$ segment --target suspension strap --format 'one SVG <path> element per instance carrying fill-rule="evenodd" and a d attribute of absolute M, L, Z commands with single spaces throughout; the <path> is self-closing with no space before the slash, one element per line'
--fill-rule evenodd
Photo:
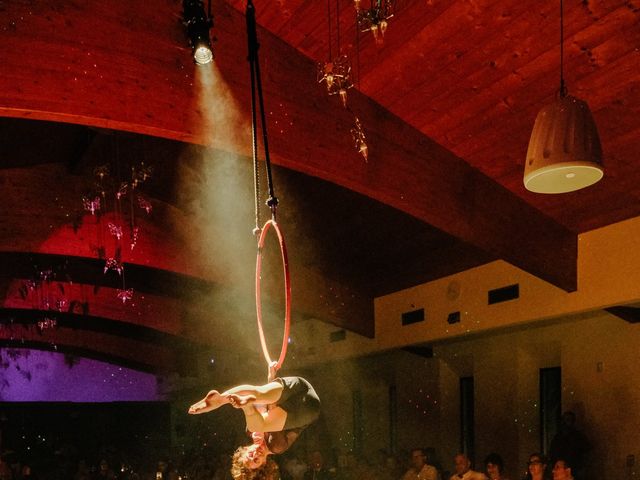
<path fill-rule="evenodd" d="M 247 0 L 246 19 L 248 42 L 248 60 L 250 65 L 251 85 L 252 129 L 252 137 L 254 176 L 256 222 L 254 233 L 257 234 L 260 230 L 261 221 L 260 216 L 260 186 L 258 156 L 257 123 L 256 92 L 258 100 L 258 105 L 260 112 L 260 124 L 262 131 L 269 198 L 266 203 L 271 211 L 271 217 L 275 222 L 278 200 L 274 191 L 269 151 L 266 119 L 258 55 L 259 45 L 257 37 L 257 29 L 255 15 L 255 9 L 252 0 Z"/>

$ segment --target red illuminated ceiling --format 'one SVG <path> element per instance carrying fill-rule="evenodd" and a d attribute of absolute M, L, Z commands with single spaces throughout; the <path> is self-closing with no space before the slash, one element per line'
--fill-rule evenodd
<path fill-rule="evenodd" d="M 315 83 L 315 62 L 327 60 L 326 2 L 315 0 L 255 1 L 260 25 L 261 56 L 272 151 L 283 202 L 280 220 L 290 238 L 292 266 L 297 289 L 294 304 L 298 318 L 319 318 L 373 336 L 372 297 L 502 258 L 566 290 L 575 290 L 576 234 L 640 214 L 640 189 L 635 166 L 640 149 L 640 6 L 630 2 L 566 2 L 566 75 L 570 92 L 588 101 L 598 125 L 605 154 L 606 179 L 591 188 L 562 196 L 533 195 L 522 188 L 523 157 L 536 112 L 556 93 L 558 77 L 558 15 L 556 2 L 512 1 L 400 1 L 381 48 L 366 34 L 360 35 L 360 92 L 350 91 L 350 106 L 363 121 L 371 153 L 368 164 L 353 150 L 349 133 L 354 118 Z M 86 175 L 111 148 L 112 129 L 154 136 L 116 135 L 132 155 L 143 150 L 160 165 L 150 192 L 158 213 L 146 226 L 151 238 L 129 262 L 149 269 L 137 279 L 142 292 L 145 278 L 155 278 L 166 286 L 147 292 L 148 312 L 163 312 L 157 325 L 122 309 L 109 313 L 104 298 L 93 299 L 97 318 L 119 323 L 95 323 L 100 343 L 116 332 L 134 342 L 153 342 L 160 350 L 145 368 L 165 368 L 174 354 L 169 342 L 118 330 L 121 322 L 206 345 L 228 342 L 228 327 L 221 323 L 206 324 L 207 308 L 190 305 L 189 295 L 167 295 L 167 285 L 181 278 L 204 282 L 205 290 L 226 292 L 231 286 L 210 275 L 189 253 L 175 221 L 189 226 L 190 213 L 180 209 L 174 180 L 185 141 L 210 146 L 215 155 L 230 151 L 249 156 L 251 143 L 234 143 L 205 113 L 219 97 L 202 95 L 209 80 L 191 62 L 181 22 L 181 1 L 137 2 L 114 0 L 85 4 L 69 1 L 41 4 L 10 2 L 0 12 L 0 64 L 0 116 L 1 169 L 0 244 L 6 258 L 1 273 L 6 320 L 16 306 L 15 282 L 25 278 L 23 255 L 61 255 L 77 266 L 94 255 L 71 229 L 67 216 L 83 190 Z M 214 2 L 216 70 L 246 122 L 250 105 L 242 1 Z M 341 1 L 341 33 L 346 52 L 356 57 L 352 2 Z M 105 348 L 105 354 L 124 357 L 136 348 Z M 60 339 L 81 350 L 87 346 L 60 332 Z M 144 360 L 133 354 L 127 361 L 138 367 Z M 99 284 L 104 280 L 85 278 L 82 282 Z M 67 325 L 80 325 L 75 317 Z"/>

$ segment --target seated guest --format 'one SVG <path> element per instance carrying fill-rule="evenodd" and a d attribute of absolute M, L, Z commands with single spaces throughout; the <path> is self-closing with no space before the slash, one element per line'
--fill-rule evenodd
<path fill-rule="evenodd" d="M 455 474 L 451 476 L 450 480 L 487 480 L 487 477 L 482 473 L 471 470 L 471 463 L 469 459 L 466 454 L 460 453 L 455 456 Z"/>
<path fill-rule="evenodd" d="M 506 477 L 503 476 L 504 465 L 503 461 L 500 455 L 496 453 L 490 453 L 485 459 L 485 469 L 486 473 L 490 480 L 506 480 Z"/>
<path fill-rule="evenodd" d="M 560 458 L 555 461 L 554 466 L 552 472 L 553 476 L 553 480 L 573 480 L 574 478 L 572 472 L 572 466 L 567 460 Z"/>
<path fill-rule="evenodd" d="M 546 457 L 538 453 L 534 453 L 530 455 L 529 460 L 527 466 L 527 473 L 524 480 L 546 480 L 550 478 L 547 469 L 547 462 Z"/>
<path fill-rule="evenodd" d="M 402 480 L 438 480 L 438 473 L 435 467 L 428 465 L 426 456 L 423 449 L 419 448 L 412 449 L 411 458 L 411 467 L 405 474 Z"/>

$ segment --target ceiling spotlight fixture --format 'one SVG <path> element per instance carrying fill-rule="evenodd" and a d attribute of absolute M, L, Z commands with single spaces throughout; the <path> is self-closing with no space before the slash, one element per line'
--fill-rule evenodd
<path fill-rule="evenodd" d="M 339 95 L 342 102 L 343 107 L 347 108 L 347 90 L 353 87 L 353 83 L 351 77 L 351 64 L 347 55 L 342 53 L 340 39 L 340 29 L 339 0 L 336 0 L 336 24 L 337 28 L 336 32 L 338 56 L 334 59 L 332 54 L 331 15 L 330 0 L 327 0 L 328 32 L 328 37 L 329 57 L 327 62 L 318 64 L 317 77 L 319 83 L 324 82 L 329 95 Z"/>
<path fill-rule="evenodd" d="M 603 177 L 602 152 L 598 131 L 587 103 L 568 94 L 563 75 L 563 0 L 560 1 L 560 89 L 554 102 L 542 108 L 537 116 L 528 147 L 524 173 L 524 184 L 526 189 L 536 193 L 545 193 L 549 194 L 570 192 L 584 188 L 596 183 Z"/>
<path fill-rule="evenodd" d="M 354 0 L 354 5 L 356 12 L 356 21 L 359 30 L 363 32 L 371 31 L 373 35 L 376 44 L 383 44 L 384 36 L 388 26 L 388 21 L 393 15 L 393 0 L 370 0 L 370 8 L 362 8 L 362 0 Z"/>
<path fill-rule="evenodd" d="M 205 12 L 202 0 L 183 0 L 183 7 L 184 23 L 187 28 L 190 46 L 192 47 L 194 60 L 197 65 L 204 65 L 210 63 L 213 59 L 213 52 L 211 47 L 210 34 L 210 29 L 213 25 L 213 17 L 211 13 L 211 0 L 209 0 L 208 7 L 208 13 Z"/>

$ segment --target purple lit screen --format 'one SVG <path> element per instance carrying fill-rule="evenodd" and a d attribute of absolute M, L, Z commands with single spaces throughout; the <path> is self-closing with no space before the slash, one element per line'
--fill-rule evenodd
<path fill-rule="evenodd" d="M 100 402 L 127 401 L 160 401 L 166 399 L 159 392 L 155 375 L 137 371 L 98 361 L 54 352 L 27 349 L 9 348 L 1 348 L 0 353 L 0 401 L 9 402 Z"/>

